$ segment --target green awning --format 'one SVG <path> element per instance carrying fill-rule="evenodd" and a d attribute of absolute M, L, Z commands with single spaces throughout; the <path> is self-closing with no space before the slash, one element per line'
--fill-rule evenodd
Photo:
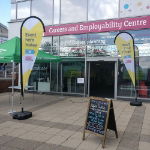
<path fill-rule="evenodd" d="M 0 45 L 0 62 L 3 63 L 15 62 L 19 62 L 20 58 L 20 39 L 17 37 L 14 38 L 5 42 L 1 44 Z"/>
<path fill-rule="evenodd" d="M 38 53 L 36 60 L 36 63 L 46 63 L 53 62 L 57 62 L 61 61 L 61 57 L 57 56 L 54 56 L 50 54 L 43 51 L 44 50 L 39 50 Z"/>
<path fill-rule="evenodd" d="M 0 45 L 0 63 L 5 63 L 16 62 L 20 62 L 20 39 L 19 37 L 15 37 L 1 44 Z M 53 62 L 57 62 L 61 61 L 61 57 L 57 56 L 54 56 L 41 50 L 39 50 L 38 55 L 36 61 L 38 63 L 44 63 Z"/>

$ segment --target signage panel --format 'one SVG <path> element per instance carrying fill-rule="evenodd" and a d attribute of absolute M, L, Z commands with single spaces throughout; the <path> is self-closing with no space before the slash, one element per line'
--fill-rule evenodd
<path fill-rule="evenodd" d="M 104 136 L 103 137 L 103 141 L 102 145 L 103 149 L 104 147 L 106 136 L 107 129 L 115 131 L 116 137 L 117 139 L 118 137 L 118 136 L 116 124 L 114 111 L 113 107 L 113 103 L 112 100 L 104 98 L 95 97 L 91 97 L 89 101 L 89 103 L 87 113 L 84 129 L 83 134 L 83 141 L 85 138 L 85 132 L 92 133 L 99 136 L 100 135 Z"/>
<path fill-rule="evenodd" d="M 110 20 L 103 20 L 99 21 L 87 22 L 72 24 L 66 24 L 58 26 L 47 26 L 45 27 L 46 33 L 45 31 L 44 36 L 55 36 L 59 35 L 74 34 L 81 34 L 90 33 L 107 32 L 111 31 L 128 30 L 134 30 L 139 29 L 150 28 L 150 16 L 143 16 L 145 17 L 129 18 L 125 18 Z"/>

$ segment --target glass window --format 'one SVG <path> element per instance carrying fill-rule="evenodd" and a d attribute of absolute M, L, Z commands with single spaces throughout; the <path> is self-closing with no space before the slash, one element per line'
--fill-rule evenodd
<path fill-rule="evenodd" d="M 73 93 L 83 93 L 84 91 L 84 83 L 82 83 L 78 82 L 79 78 L 81 79 L 82 78 L 83 80 L 84 76 L 84 64 L 85 66 L 84 62 L 80 62 L 74 61 L 75 62 L 70 61 L 72 62 L 67 62 L 63 63 L 63 69 L 62 73 L 63 77 L 62 76 L 63 81 L 63 85 L 62 89 L 63 87 L 62 91 L 64 92 Z"/>
<path fill-rule="evenodd" d="M 42 40 L 41 45 L 41 49 L 53 55 L 58 55 L 59 51 L 59 37 L 57 36 L 55 37 L 51 38 L 53 37 L 43 37 Z"/>
<path fill-rule="evenodd" d="M 51 87 L 50 85 L 51 91 L 58 91 L 58 89 L 56 88 L 58 88 L 57 84 L 58 86 L 58 72 L 57 68 L 58 64 L 56 63 L 51 63 Z"/>
<path fill-rule="evenodd" d="M 49 63 L 43 63 L 39 64 L 35 63 L 33 69 L 31 73 L 31 75 L 29 79 L 29 85 L 34 86 L 34 90 L 36 90 L 40 92 L 50 92 L 50 67 Z"/>
<path fill-rule="evenodd" d="M 11 0 L 11 3 L 15 3 L 17 1 L 15 0 Z"/>
<path fill-rule="evenodd" d="M 17 19 L 20 19 L 25 18 L 30 16 L 30 3 L 32 2 L 28 1 L 24 1 L 26 2 L 21 2 L 17 4 Z"/>
<path fill-rule="evenodd" d="M 52 24 L 52 17 L 53 5 L 53 1 L 51 0 L 33 0 L 32 3 L 32 14 L 33 16 L 37 16 L 42 19 L 42 20 L 44 24 L 44 25 L 48 25 Z"/>
<path fill-rule="evenodd" d="M 26 1 L 24 0 L 16 0 L 16 2 L 22 1 Z M 29 0 L 27 0 L 27 1 L 28 1 Z"/>
<path fill-rule="evenodd" d="M 116 18 L 118 17 L 118 10 L 119 0 L 93 0 L 95 1 L 91 0 L 88 0 L 88 18 L 89 22 L 91 20 L 99 20 L 103 19 Z"/>
<path fill-rule="evenodd" d="M 85 56 L 86 44 L 87 35 L 83 34 L 79 35 L 71 35 L 61 36 L 60 39 L 60 56 L 64 56 L 77 57 L 83 57 Z"/>
<path fill-rule="evenodd" d="M 117 34 L 117 32 L 106 32 L 104 33 L 88 34 L 87 49 L 87 56 L 91 57 L 108 56 L 113 56 L 111 57 L 117 56 L 118 52 L 117 54 L 117 49 L 115 44 L 114 43 L 114 39 Z"/>
<path fill-rule="evenodd" d="M 59 36 L 55 36 L 54 38 L 53 36 L 53 41 L 52 54 L 55 55 L 59 55 Z"/>
<path fill-rule="evenodd" d="M 60 0 L 54 0 L 54 24 L 59 24 L 60 18 Z"/>
<path fill-rule="evenodd" d="M 130 31 L 126 31 L 128 32 L 133 36 L 134 40 L 134 42 L 139 52 L 139 56 L 150 56 L 150 47 L 149 49 L 150 45 L 150 30 L 148 29 L 144 30 Z"/>
<path fill-rule="evenodd" d="M 138 65 L 137 69 L 138 67 L 137 74 L 137 78 L 138 92 L 138 96 L 144 98 L 150 98 L 150 57 L 148 56 L 144 56 L 146 57 L 140 57 L 139 59 L 139 63 L 136 65 Z"/>
<path fill-rule="evenodd" d="M 15 20 L 16 18 L 16 4 L 11 4 L 11 20 Z"/>
<path fill-rule="evenodd" d="M 41 43 L 41 49 L 49 53 L 52 53 L 52 37 L 43 37 Z"/>
<path fill-rule="evenodd" d="M 61 23 L 66 23 L 77 22 L 86 21 L 87 16 L 86 14 L 87 10 L 86 12 L 87 6 L 87 0 L 61 0 Z"/>
<path fill-rule="evenodd" d="M 150 91 L 149 93 L 150 87 L 150 77 L 149 79 L 150 73 L 150 57 L 145 56 L 143 57 L 137 57 L 136 60 L 136 80 L 137 96 L 141 98 L 149 98 L 150 96 Z M 131 97 L 135 97 L 135 92 L 134 87 L 131 81 L 131 79 L 125 66 L 122 61 L 121 59 L 118 66 L 118 96 Z"/>
<path fill-rule="evenodd" d="M 135 94 L 134 87 L 131 81 L 130 77 L 126 68 L 122 60 L 121 59 L 118 63 L 118 81 L 117 90 L 117 94 L 118 96 L 129 97 L 135 97 Z"/>
<path fill-rule="evenodd" d="M 150 34 L 150 30 L 139 30 L 137 31 L 126 31 L 128 32 L 133 36 L 134 40 L 135 47 L 136 65 L 136 80 L 137 96 L 141 98 L 149 98 L 150 96 L 150 56 Z M 122 61 L 122 60 L 119 61 L 118 70 L 118 96 L 130 97 L 134 97 L 135 95 L 134 88 L 130 78 L 127 70 L 125 66 Z"/>

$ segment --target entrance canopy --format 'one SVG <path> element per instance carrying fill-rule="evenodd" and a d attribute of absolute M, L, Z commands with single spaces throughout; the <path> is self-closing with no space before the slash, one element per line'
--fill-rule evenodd
<path fill-rule="evenodd" d="M 0 45 L 0 63 L 4 63 L 17 62 L 15 63 L 20 62 L 20 39 L 19 37 L 15 37 L 1 44 Z M 57 62 L 61 61 L 61 58 L 58 56 L 54 56 L 45 52 L 41 50 L 39 50 L 36 60 L 37 63 L 42 63 Z"/>

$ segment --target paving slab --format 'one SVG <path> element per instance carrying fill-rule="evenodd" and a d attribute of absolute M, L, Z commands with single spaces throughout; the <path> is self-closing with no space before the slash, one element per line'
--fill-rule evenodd
<path fill-rule="evenodd" d="M 25 100 L 24 104 L 25 110 L 32 111 L 33 117 L 29 119 L 25 120 L 14 120 L 8 113 L 11 108 L 11 102 L 9 98 L 10 93 L 0 94 L 0 150 L 102 150 L 102 136 L 97 136 L 93 134 L 86 133 L 86 138 L 83 142 L 82 138 L 84 123 L 85 122 L 88 103 L 89 98 L 68 96 L 53 95 L 39 94 L 34 94 L 35 98 L 33 101 L 33 95 L 29 93 L 25 95 Z M 150 111 L 150 103 L 143 103 L 143 106 L 140 107 L 130 106 L 128 101 L 113 100 L 116 122 L 119 136 L 117 140 L 114 133 L 114 132 L 108 130 L 106 138 L 105 150 L 149 150 L 150 144 L 150 121 L 149 117 Z M 19 96 L 15 95 L 14 109 L 19 111 L 21 106 L 20 105 Z"/>

